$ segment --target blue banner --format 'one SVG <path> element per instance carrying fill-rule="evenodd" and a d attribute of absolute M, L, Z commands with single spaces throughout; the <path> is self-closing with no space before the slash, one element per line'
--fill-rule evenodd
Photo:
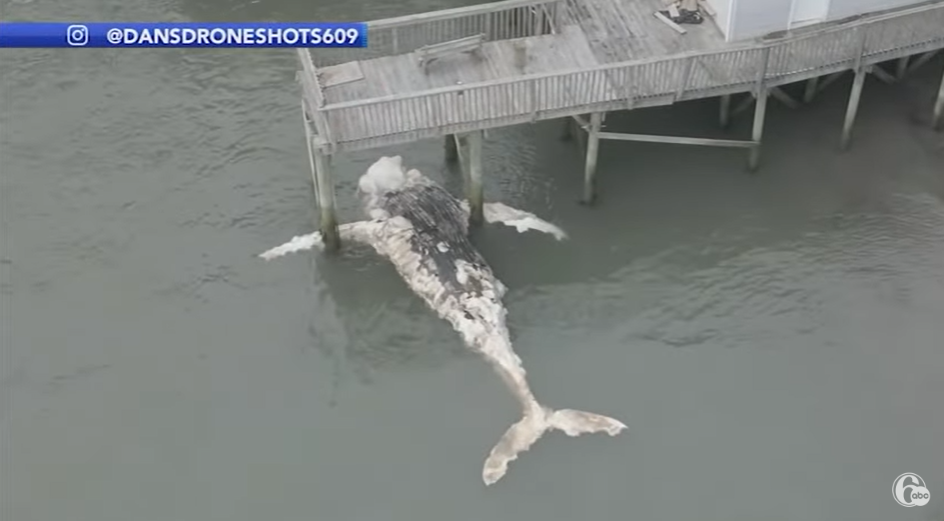
<path fill-rule="evenodd" d="M 168 23 L 109 22 L 105 23 L 0 22 L 0 48 L 187 48 L 191 47 L 212 48 L 286 48 L 317 47 L 367 47 L 367 27 L 365 23 Z"/>

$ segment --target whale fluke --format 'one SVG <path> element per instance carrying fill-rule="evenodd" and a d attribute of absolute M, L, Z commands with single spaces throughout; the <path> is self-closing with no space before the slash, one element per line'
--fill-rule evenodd
<path fill-rule="evenodd" d="M 507 471 L 509 463 L 517 458 L 519 453 L 526 451 L 549 430 L 560 430 L 572 438 L 583 434 L 604 432 L 614 437 L 627 427 L 624 423 L 612 418 L 589 412 L 569 409 L 553 410 L 538 406 L 509 428 L 493 448 L 485 462 L 482 473 L 483 482 L 487 485 L 493 484 L 503 477 Z"/>
<path fill-rule="evenodd" d="M 370 245 L 379 254 L 388 259 L 411 290 L 442 318 L 450 323 L 468 348 L 482 356 L 495 370 L 521 407 L 522 418 L 505 431 L 484 462 L 482 477 L 487 486 L 504 477 L 510 463 L 550 430 L 559 430 L 570 436 L 599 432 L 615 436 L 627 427 L 619 420 L 593 413 L 569 409 L 553 410 L 541 405 L 532 393 L 522 361 L 514 351 L 506 320 L 507 311 L 501 300 L 507 290 L 469 239 L 469 206 L 416 170 L 405 170 L 400 156 L 379 158 L 358 181 L 358 194 L 362 201 L 364 213 L 371 219 L 339 225 L 340 239 Z M 499 203 L 485 203 L 483 211 L 485 221 L 514 227 L 520 232 L 535 230 L 550 234 L 560 241 L 568 237 L 561 228 L 530 213 Z M 269 260 L 294 252 L 323 247 L 322 234 L 316 233 L 294 237 L 291 241 L 262 253 L 260 257 Z"/>

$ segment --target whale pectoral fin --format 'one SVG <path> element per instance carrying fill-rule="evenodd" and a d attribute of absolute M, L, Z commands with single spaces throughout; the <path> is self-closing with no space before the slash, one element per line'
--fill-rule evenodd
<path fill-rule="evenodd" d="M 321 232 L 320 231 L 309 234 L 293 237 L 290 241 L 274 248 L 268 250 L 260 254 L 259 257 L 267 261 L 287 254 L 314 248 L 322 249 L 324 245 Z"/>
<path fill-rule="evenodd" d="M 485 203 L 483 206 L 484 219 L 490 223 L 499 223 L 516 228 L 518 232 L 524 233 L 529 230 L 539 231 L 553 235 L 558 240 L 563 240 L 567 238 L 567 234 L 562 229 L 555 225 L 538 217 L 532 213 L 521 210 L 497 202 L 495 203 Z"/>
<path fill-rule="evenodd" d="M 341 241 L 356 242 L 366 245 L 373 246 L 374 241 L 382 229 L 385 221 L 381 219 L 375 219 L 367 221 L 358 221 L 339 225 L 339 232 Z"/>
<path fill-rule="evenodd" d="M 262 253 L 258 256 L 266 261 L 291 253 L 314 249 L 322 250 L 324 246 L 322 233 L 318 231 L 313 233 L 294 237 L 288 242 Z M 341 242 L 351 241 L 371 245 L 374 238 L 382 225 L 381 221 L 360 221 L 342 224 L 338 228 Z"/>

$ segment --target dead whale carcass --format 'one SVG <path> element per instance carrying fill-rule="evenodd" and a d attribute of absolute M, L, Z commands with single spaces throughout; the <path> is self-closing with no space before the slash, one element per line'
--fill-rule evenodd
<path fill-rule="evenodd" d="M 455 198 L 443 188 L 416 170 L 405 171 L 401 156 L 383 157 L 373 164 L 360 179 L 358 189 L 370 220 L 341 224 L 339 230 L 342 240 L 358 242 L 372 246 L 379 254 L 389 259 L 405 282 L 442 318 L 450 322 L 469 348 L 482 356 L 502 378 L 522 407 L 523 417 L 506 431 L 485 461 L 482 476 L 486 484 L 493 484 L 506 473 L 508 464 L 549 430 L 557 429 L 571 436 L 603 431 L 613 436 L 627 427 L 620 421 L 594 413 L 568 409 L 553 410 L 540 404 L 533 395 L 520 359 L 513 350 L 506 322 L 507 311 L 501 301 L 506 289 L 468 238 L 469 209 L 466 203 Z M 517 227 L 518 231 L 537 230 L 552 234 L 560 240 L 567 236 L 560 228 L 529 213 L 498 203 L 485 203 L 484 208 L 485 221 Z M 320 232 L 298 237 L 260 255 L 266 260 L 321 245 Z"/>

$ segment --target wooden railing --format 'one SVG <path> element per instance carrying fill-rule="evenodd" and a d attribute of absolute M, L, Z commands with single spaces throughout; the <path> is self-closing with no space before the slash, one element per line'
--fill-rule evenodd
<path fill-rule="evenodd" d="M 307 115 L 313 122 L 317 135 L 330 143 L 334 141 L 329 125 L 326 120 L 326 116 L 323 110 L 325 106 L 325 100 L 322 87 L 319 82 L 319 76 L 316 68 L 311 60 L 310 53 L 305 49 L 298 49 L 297 52 L 302 69 L 298 74 L 298 79 L 303 91 L 303 106 Z"/>
<path fill-rule="evenodd" d="M 319 67 L 413 52 L 422 47 L 450 41 L 479 34 L 486 34 L 486 41 L 503 40 L 540 35 L 545 20 L 551 22 L 552 27 L 557 15 L 558 7 L 565 0 L 505 0 L 507 1 L 416 14 L 370 22 L 368 23 L 367 48 L 332 49 L 330 53 L 318 53 L 314 61 Z"/>
<path fill-rule="evenodd" d="M 533 75 L 444 88 L 415 93 L 325 105 L 319 109 L 333 133 L 329 140 L 334 150 L 370 148 L 438 136 L 591 112 L 639 106 L 668 104 L 677 101 L 760 89 L 868 65 L 894 58 L 944 47 L 944 6 L 942 2 L 821 30 L 802 36 L 715 51 L 693 53 L 606 65 L 585 69 Z"/>

